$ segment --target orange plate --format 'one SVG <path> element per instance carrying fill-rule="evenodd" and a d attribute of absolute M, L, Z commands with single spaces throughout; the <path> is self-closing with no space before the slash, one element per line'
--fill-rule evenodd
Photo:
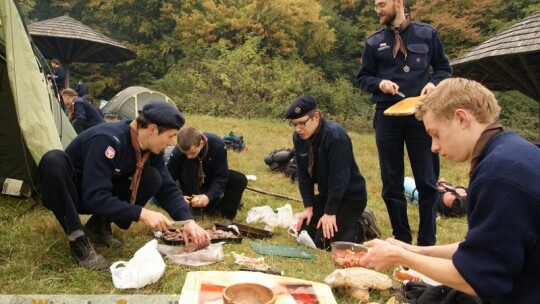
<path fill-rule="evenodd" d="M 423 96 L 412 97 L 406 98 L 399 102 L 393 105 L 384 111 L 384 115 L 391 116 L 404 116 L 411 115 L 415 113 L 416 106 L 423 100 L 424 96 L 422 95 Z"/>

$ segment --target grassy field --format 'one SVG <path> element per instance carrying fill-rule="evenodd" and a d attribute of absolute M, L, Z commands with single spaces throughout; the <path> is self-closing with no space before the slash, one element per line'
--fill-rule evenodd
<path fill-rule="evenodd" d="M 192 267 L 167 263 L 166 271 L 158 282 L 138 290 L 116 290 L 112 283 L 111 274 L 107 271 L 97 272 L 84 269 L 77 266 L 70 254 L 67 238 L 58 225 L 52 213 L 43 207 L 38 198 L 32 199 L 7 198 L 2 196 L 0 200 L 0 275 L 1 279 L 0 294 L 180 294 L 186 274 L 190 271 L 209 270 L 236 270 L 240 267 L 235 264 L 230 252 L 244 253 L 252 258 L 259 255 L 248 245 L 251 240 L 246 239 L 240 244 L 224 244 L 225 258 L 217 264 L 201 267 Z M 285 121 L 248 120 L 187 115 L 187 124 L 223 136 L 231 131 L 244 137 L 248 150 L 242 153 L 229 152 L 229 164 L 231 168 L 257 176 L 257 180 L 248 182 L 251 187 L 300 199 L 297 185 L 291 183 L 285 175 L 271 172 L 262 159 L 272 150 L 292 146 L 291 136 L 292 131 Z M 357 162 L 367 181 L 368 195 L 368 205 L 375 213 L 384 237 L 391 237 L 391 230 L 384 203 L 380 197 L 381 184 L 375 143 L 373 134 L 358 134 L 350 130 Z M 265 261 L 274 269 L 284 270 L 287 276 L 320 282 L 334 270 L 330 254 L 324 251 L 306 248 L 317 256 L 314 260 L 303 260 L 265 256 Z M 142 224 L 136 223 L 126 232 L 113 227 L 113 231 L 125 244 L 125 249 L 115 250 L 96 246 L 97 250 L 105 256 L 110 263 L 120 260 L 129 260 L 133 253 L 152 238 L 152 232 Z M 280 207 L 288 203 L 292 205 L 295 213 L 304 209 L 300 203 L 246 190 L 243 197 L 244 206 L 236 219 L 244 224 L 247 212 L 252 207 L 265 205 Z M 466 231 L 465 219 L 444 219 L 438 219 L 437 235 L 439 245 L 462 240 Z M 452 164 L 446 160 L 441 161 L 441 175 L 453 184 L 468 185 L 468 164 Z M 276 228 L 274 237 L 265 241 L 272 244 L 299 245 L 284 229 Z M 408 210 L 414 236 L 418 225 L 418 209 L 410 203 Z M 371 297 L 374 302 L 385 303 L 391 295 L 387 292 L 372 292 Z M 335 292 L 337 303 L 354 303 L 345 293 Z M 218 219 L 206 218 L 202 225 L 209 227 Z M 405 174 L 412 176 L 408 166 Z"/>

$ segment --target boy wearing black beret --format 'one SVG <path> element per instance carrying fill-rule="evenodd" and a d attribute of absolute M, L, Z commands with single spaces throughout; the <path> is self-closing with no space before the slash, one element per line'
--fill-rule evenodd
<path fill-rule="evenodd" d="M 147 201 L 153 196 L 175 221 L 187 221 L 183 228 L 185 240 L 190 240 L 198 246 L 209 239 L 206 232 L 196 224 L 181 191 L 175 184 L 166 169 L 162 153 L 165 147 L 169 146 L 186 120 L 174 105 L 160 101 L 152 101 L 145 105 L 136 120 L 100 124 L 78 135 L 65 150 L 51 150 L 43 156 L 38 167 L 42 189 L 42 204 L 52 211 L 68 237 L 72 253 L 80 266 L 100 270 L 108 268 L 108 261 L 95 251 L 87 236 L 90 236 L 95 242 L 113 248 L 120 248 L 124 245 L 112 236 L 111 221 L 122 229 L 128 229 L 133 221 L 140 221 L 155 231 L 163 231 L 172 227 L 172 220 L 160 213 L 144 208 Z M 93 214 L 83 227 L 78 214 Z"/>
<path fill-rule="evenodd" d="M 314 98 L 310 96 L 303 96 L 294 101 L 286 113 L 285 118 L 289 120 L 289 125 L 294 128 L 293 139 L 297 159 L 299 187 L 305 209 L 301 214 L 296 225 L 296 231 L 307 230 L 317 247 L 328 250 L 332 241 L 345 241 L 361 243 L 364 239 L 364 231 L 358 221 L 366 207 L 367 199 L 365 180 L 359 170 L 354 157 L 351 140 L 344 129 L 337 123 L 323 118 Z M 319 193 L 315 196 L 315 184 Z"/>

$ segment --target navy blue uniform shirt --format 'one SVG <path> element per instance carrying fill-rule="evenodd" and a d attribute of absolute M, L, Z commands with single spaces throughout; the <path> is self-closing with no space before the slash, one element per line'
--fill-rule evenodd
<path fill-rule="evenodd" d="M 133 175 L 136 165 L 135 153 L 132 147 L 129 127 L 130 121 L 123 121 L 119 122 L 99 124 L 78 135 L 69 145 L 65 151 L 72 161 L 77 175 L 82 183 L 80 195 L 82 205 L 89 213 L 102 215 L 115 222 L 138 221 L 143 207 L 138 205 L 131 205 L 128 201 L 124 201 L 112 195 L 113 187 L 113 181 L 121 179 L 129 179 Z M 156 154 L 151 153 L 145 165 L 157 169 L 163 180 L 161 187 L 155 197 L 160 206 L 167 211 L 173 220 L 185 220 L 194 218 L 189 211 L 189 206 L 184 200 L 182 191 L 175 184 L 165 166 L 163 152 Z"/>
<path fill-rule="evenodd" d="M 540 149 L 511 131 L 505 131 L 494 136 L 484 148 L 480 161 L 472 173 L 469 186 L 467 213 L 469 229 L 465 238 L 452 257 L 452 261 L 460 274 L 483 300 L 493 303 L 539 303 L 540 299 L 539 279 L 540 263 Z"/>
<path fill-rule="evenodd" d="M 227 152 L 226 145 L 222 138 L 212 133 L 207 132 L 203 132 L 207 139 L 208 152 L 202 163 L 205 176 L 205 183 L 201 186 L 208 189 L 205 195 L 207 195 L 210 201 L 216 198 L 223 196 L 229 176 L 229 172 L 227 160 Z M 187 159 L 186 155 L 181 152 L 177 145 L 173 150 L 167 165 L 167 167 L 174 181 L 176 181 L 181 174 L 183 165 Z"/>
<path fill-rule="evenodd" d="M 379 83 L 385 79 L 393 81 L 399 86 L 399 90 L 407 97 L 419 96 L 422 89 L 429 81 L 436 85 L 441 81 L 451 76 L 452 70 L 448 60 L 445 55 L 442 43 L 435 30 L 431 25 L 417 22 L 413 22 L 400 34 L 408 54 L 406 61 L 404 55 L 398 52 L 395 59 L 393 55 L 394 35 L 388 28 L 382 28 L 370 36 L 366 42 L 362 55 L 362 62 L 356 77 L 357 82 L 362 90 L 373 94 L 372 100 L 378 109 L 384 109 L 403 99 L 401 96 L 382 93 L 379 88 Z M 429 65 L 434 70 L 430 73 Z"/>
<path fill-rule="evenodd" d="M 96 125 L 105 122 L 103 117 L 99 110 L 93 105 L 81 97 L 78 97 L 74 99 L 73 105 L 73 109 L 72 120 L 76 120 L 74 119 L 85 121 L 92 125 Z"/>
<path fill-rule="evenodd" d="M 313 177 L 309 176 L 307 169 L 308 163 L 309 141 L 301 139 L 295 131 L 293 138 L 297 163 L 299 187 L 303 201 L 304 207 L 311 207 L 315 204 L 314 195 L 314 188 L 317 183 L 319 194 L 325 203 L 325 213 L 331 215 L 335 215 L 342 200 L 366 200 L 367 196 L 365 183 L 365 179 L 361 174 L 355 161 L 351 141 L 344 129 L 337 123 L 321 118 L 321 122 L 320 130 L 313 140 L 314 162 L 312 170 Z"/>

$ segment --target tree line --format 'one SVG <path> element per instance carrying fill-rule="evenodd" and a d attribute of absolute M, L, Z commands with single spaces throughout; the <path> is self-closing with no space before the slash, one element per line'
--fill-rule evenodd
<path fill-rule="evenodd" d="M 108 99 L 124 88 L 133 85 L 140 85 L 159 90 L 172 98 L 183 111 L 221 116 L 262 117 L 281 118 L 290 101 L 304 93 L 316 96 L 325 114 L 356 130 L 371 130 L 370 122 L 372 110 L 368 95 L 358 90 L 353 83 L 364 43 L 368 36 L 380 26 L 373 8 L 374 0 L 118 0 L 18 0 L 28 23 L 63 15 L 62 8 L 66 3 L 71 6 L 70 16 L 92 28 L 120 42 L 137 53 L 137 59 L 125 63 L 113 64 L 76 64 L 72 66 L 73 79 L 84 78 L 95 96 Z M 438 30 L 449 58 L 453 59 L 540 8 L 537 0 L 406 0 L 412 19 L 430 23 Z M 518 93 L 517 98 L 534 109 L 537 103 Z"/>

